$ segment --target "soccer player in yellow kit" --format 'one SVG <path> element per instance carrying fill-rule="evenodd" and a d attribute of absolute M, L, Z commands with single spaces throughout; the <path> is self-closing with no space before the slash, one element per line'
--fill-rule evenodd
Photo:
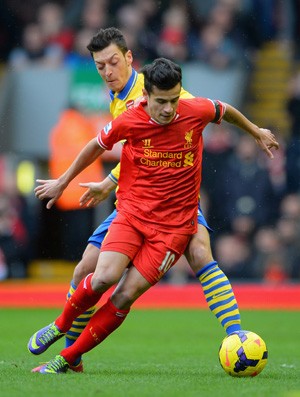
<path fill-rule="evenodd" d="M 92 55 L 98 72 L 110 90 L 110 110 L 114 119 L 134 104 L 134 100 L 141 96 L 144 85 L 144 76 L 136 72 L 132 66 L 133 59 L 131 51 L 127 47 L 123 34 L 116 28 L 101 29 L 90 41 L 88 48 Z M 209 307 L 220 323 L 227 334 L 241 329 L 240 312 L 230 282 L 213 257 L 210 244 L 209 228 L 198 204 L 198 231 L 193 236 L 185 252 L 186 259 L 195 275 L 199 280 Z M 88 244 L 81 260 L 75 268 L 69 291 L 68 297 L 72 296 L 80 281 L 88 274 L 94 271 L 96 267 L 100 248 L 108 228 L 116 215 L 116 209 L 95 231 L 89 239 Z M 88 184 L 89 189 L 83 196 L 82 203 L 91 202 L 95 204 L 107 198 L 110 192 L 116 188 L 120 171 L 119 164 L 102 182 L 95 184 Z M 94 313 L 94 306 L 75 320 L 66 335 L 66 347 L 71 346 L 79 336 Z M 78 373 L 83 371 L 82 359 L 78 359 L 70 368 Z M 33 350 L 35 355 L 43 352 L 43 340 L 37 341 L 41 348 Z M 182 89 L 180 98 L 193 98 L 191 94 Z M 50 209 L 55 200 L 50 198 L 46 208 Z M 40 370 L 40 366 L 31 370 L 35 372 Z M 218 108 L 215 121 L 219 120 Z M 47 334 L 42 336 L 47 340 Z M 47 332 L 51 333 L 51 327 Z"/>

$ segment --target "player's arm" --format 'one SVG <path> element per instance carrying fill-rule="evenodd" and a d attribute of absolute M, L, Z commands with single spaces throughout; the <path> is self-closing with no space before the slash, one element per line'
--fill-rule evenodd
<path fill-rule="evenodd" d="M 279 148 L 279 144 L 276 139 L 272 132 L 268 129 L 260 128 L 253 123 L 245 116 L 238 110 L 232 106 L 228 104 L 224 104 L 226 108 L 222 119 L 238 127 L 251 135 L 256 141 L 256 142 L 260 147 L 270 158 L 274 157 L 271 149 L 274 148 L 277 150 Z"/>
<path fill-rule="evenodd" d="M 58 179 L 50 180 L 42 180 L 38 179 L 37 181 L 39 185 L 34 189 L 36 197 L 42 200 L 45 199 L 50 199 L 46 206 L 49 210 L 52 206 L 62 194 L 70 182 L 81 172 L 91 164 L 105 151 L 99 144 L 96 137 L 94 138 L 84 147 L 68 169 Z"/>

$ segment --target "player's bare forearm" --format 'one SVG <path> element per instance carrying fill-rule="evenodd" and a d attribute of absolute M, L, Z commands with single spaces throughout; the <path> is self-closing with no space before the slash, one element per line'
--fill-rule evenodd
<path fill-rule="evenodd" d="M 279 144 L 276 139 L 273 133 L 269 129 L 260 128 L 252 122 L 238 110 L 232 106 L 226 103 L 226 110 L 222 119 L 238 127 L 251 135 L 255 139 L 257 143 L 260 147 L 270 158 L 274 158 L 271 148 L 276 150 L 279 148 Z"/>
<path fill-rule="evenodd" d="M 226 104 L 226 110 L 222 119 L 234 125 L 247 132 L 251 135 L 256 139 L 260 137 L 259 127 L 257 126 L 253 123 L 245 116 L 238 110 L 232 106 L 228 104 Z"/>
<path fill-rule="evenodd" d="M 94 138 L 84 147 L 68 169 L 67 169 L 65 173 L 59 177 L 60 183 L 66 187 L 70 182 L 86 168 L 96 160 L 104 151 L 99 145 L 96 138 Z"/>
<path fill-rule="evenodd" d="M 42 200 L 45 199 L 49 199 L 47 206 L 46 206 L 49 210 L 52 206 L 62 194 L 65 189 L 71 181 L 87 167 L 99 157 L 104 151 L 98 144 L 96 138 L 94 138 L 84 147 L 77 157 L 63 175 L 61 175 L 58 179 L 50 180 L 42 180 L 38 179 L 37 181 L 39 184 L 35 189 L 35 193 L 36 197 Z"/>
<path fill-rule="evenodd" d="M 81 196 L 80 201 L 80 206 L 94 207 L 107 198 L 113 190 L 115 190 L 117 185 L 107 176 L 103 181 L 99 182 L 80 183 L 80 185 L 88 190 Z"/>

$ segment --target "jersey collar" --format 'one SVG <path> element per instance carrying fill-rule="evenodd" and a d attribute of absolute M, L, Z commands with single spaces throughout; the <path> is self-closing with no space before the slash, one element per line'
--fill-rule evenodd
<path fill-rule="evenodd" d="M 132 73 L 128 81 L 125 86 L 116 96 L 116 98 L 120 99 L 121 100 L 125 100 L 128 96 L 130 92 L 135 84 L 138 76 L 138 74 L 135 69 L 132 69 Z M 111 101 L 113 101 L 115 99 L 115 92 L 111 90 L 109 91 Z"/>
<path fill-rule="evenodd" d="M 172 120 L 167 124 L 162 124 L 155 120 L 151 117 L 149 119 L 149 123 L 153 124 L 162 125 L 168 125 L 170 124 L 179 118 L 179 114 L 176 112 Z"/>

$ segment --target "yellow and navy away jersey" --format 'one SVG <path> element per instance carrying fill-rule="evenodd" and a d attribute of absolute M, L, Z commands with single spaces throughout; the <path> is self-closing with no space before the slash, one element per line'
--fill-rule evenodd
<path fill-rule="evenodd" d="M 130 78 L 125 86 L 121 92 L 117 93 L 110 91 L 110 97 L 111 101 L 110 106 L 110 111 L 114 119 L 117 117 L 129 108 L 137 98 L 143 95 L 142 90 L 144 87 L 144 78 L 143 74 L 137 73 L 133 68 L 132 74 Z M 111 172 L 109 176 L 112 181 L 117 184 L 119 178 L 120 172 L 120 162 Z M 182 88 L 180 94 L 180 98 L 187 99 L 195 97 Z"/>
<path fill-rule="evenodd" d="M 121 92 L 116 92 L 110 91 L 110 100 L 111 98 L 110 107 L 110 111 L 114 119 L 116 118 L 130 107 L 134 102 L 137 98 L 143 95 L 142 90 L 144 87 L 144 75 L 137 73 L 133 68 L 132 74 L 127 83 Z M 113 182 L 117 184 L 119 178 L 120 172 L 120 162 L 110 173 L 109 177 Z"/>
<path fill-rule="evenodd" d="M 110 91 L 110 97 L 111 101 L 110 106 L 110 111 L 114 119 L 128 109 L 134 102 L 134 100 L 143 95 L 142 90 L 144 86 L 144 78 L 143 74 L 138 74 L 133 68 L 132 74 L 122 91 L 117 93 Z"/>

